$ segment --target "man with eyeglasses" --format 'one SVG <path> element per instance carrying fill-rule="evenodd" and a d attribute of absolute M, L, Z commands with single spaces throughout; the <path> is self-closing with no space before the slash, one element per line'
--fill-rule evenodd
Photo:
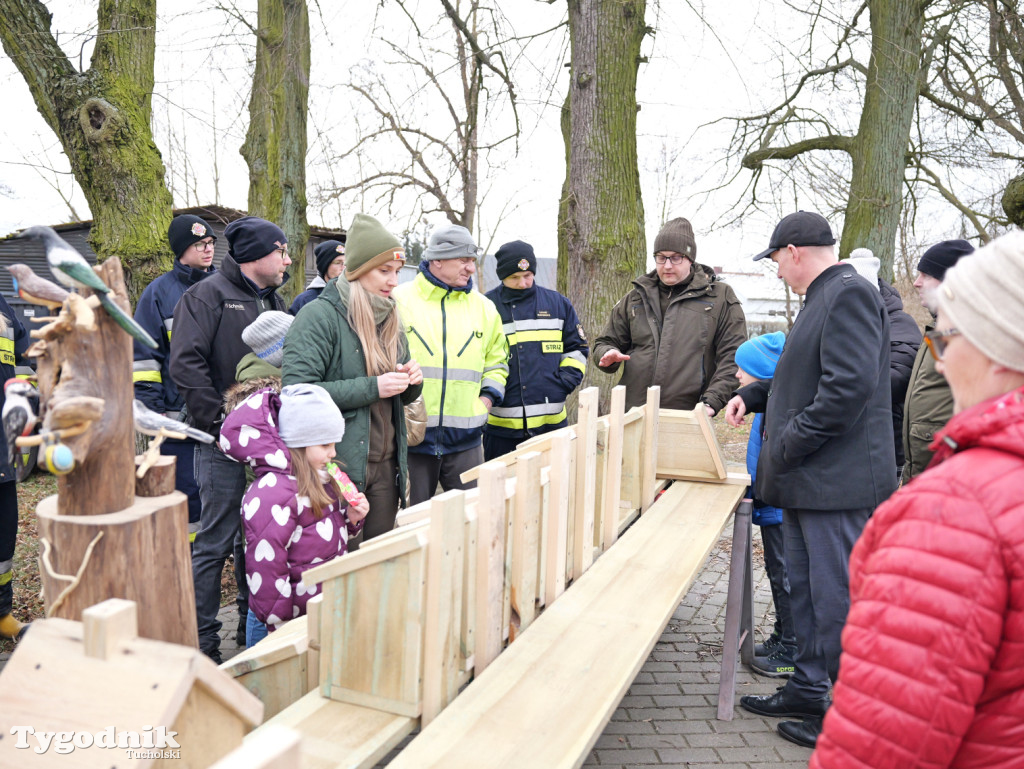
<path fill-rule="evenodd" d="M 778 276 L 805 300 L 778 361 L 773 378 L 746 385 L 725 407 L 728 424 L 739 427 L 747 412 L 765 413 L 754 495 L 767 504 L 782 508 L 784 548 L 797 648 L 794 663 L 795 670 L 783 688 L 770 695 L 741 697 L 740 707 L 761 716 L 803 718 L 778 724 L 779 735 L 804 747 L 814 747 L 828 705 L 829 681 L 835 682 L 839 672 L 840 638 L 849 606 L 849 554 L 874 509 L 894 491 L 897 483 L 891 409 L 889 316 L 878 290 L 860 277 L 850 261 L 839 262 L 834 246 L 836 240 L 826 219 L 817 213 L 800 211 L 783 218 L 773 231 L 768 248 L 755 256 L 754 261 L 769 257 L 778 267 Z"/>
<path fill-rule="evenodd" d="M 732 288 L 718 279 L 713 269 L 695 262 L 697 250 L 691 223 L 684 218 L 675 218 L 664 225 L 654 241 L 655 270 L 633 281 L 634 289 L 615 305 L 605 329 L 595 342 L 592 358 L 603 372 L 614 374 L 621 364 L 625 366 L 620 383 L 626 387 L 626 408 L 645 404 L 647 387 L 661 386 L 661 407 L 689 410 L 702 402 L 709 416 L 714 416 L 728 401 L 734 390 L 736 369 L 734 353 L 747 337 L 744 312 Z"/>
<path fill-rule="evenodd" d="M 171 270 L 152 281 L 142 293 L 133 317 L 157 342 L 157 349 L 153 350 L 136 342 L 134 346 L 133 379 L 135 396 L 149 408 L 172 418 L 179 418 L 185 402 L 170 375 L 170 347 L 174 309 L 181 297 L 189 288 L 213 273 L 215 269 L 212 265 L 216 238 L 210 225 L 198 216 L 186 214 L 173 218 L 168 230 L 168 238 L 175 260 Z M 193 465 L 196 442 L 190 439 L 166 439 L 161 447 L 161 454 L 176 456 L 176 489 L 188 495 L 189 537 L 192 543 L 198 530 L 201 506 Z"/>
<path fill-rule="evenodd" d="M 398 286 L 393 292 L 407 334 L 411 357 L 420 363 L 423 377 L 423 397 L 427 415 L 427 428 L 423 442 L 407 449 L 411 505 L 430 499 L 440 482 L 442 490 L 471 488 L 476 483 L 464 484 L 459 475 L 483 462 L 482 434 L 491 408 L 503 399 L 508 375 L 509 347 L 498 311 L 493 302 L 471 288 L 480 251 L 466 227 L 447 223 L 432 230 L 415 280 Z"/>
<path fill-rule="evenodd" d="M 275 291 L 287 278 L 286 268 L 291 264 L 284 232 L 274 223 L 255 217 L 244 217 L 230 223 L 223 231 L 229 247 L 218 271 L 187 290 L 174 310 L 170 373 L 186 403 L 189 423 L 216 436 L 224 417 L 223 392 L 235 382 L 238 361 L 252 349 L 242 340 L 242 331 L 262 313 L 270 310 L 285 311 L 284 303 Z M 243 647 L 245 620 L 248 610 L 248 595 L 239 522 L 240 503 L 245 489 L 245 468 L 225 455 L 216 443 L 199 445 L 194 456 L 202 506 L 200 529 L 195 539 L 192 559 L 200 649 L 217 663 L 221 662 L 218 614 L 221 576 L 226 558 L 234 552 L 240 626 L 235 636 Z"/>
<path fill-rule="evenodd" d="M 934 344 L 930 336 L 925 336 L 926 344 L 918 350 L 913 366 L 905 400 L 902 431 L 905 459 L 901 483 L 906 484 L 927 467 L 933 456 L 930 446 L 935 436 L 949 420 L 953 412 L 953 397 L 946 379 L 936 370 L 934 356 L 928 352 L 927 344 Z M 974 248 L 967 240 L 945 240 L 934 245 L 923 254 L 917 266 L 918 274 L 913 284 L 925 308 L 931 313 L 933 320 L 926 328 L 926 332 L 933 332 L 935 325 L 934 319 L 938 309 L 937 290 L 947 271 L 963 257 L 974 252 Z"/>

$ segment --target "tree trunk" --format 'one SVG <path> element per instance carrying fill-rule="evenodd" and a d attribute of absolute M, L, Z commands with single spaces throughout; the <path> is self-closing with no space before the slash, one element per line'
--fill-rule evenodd
<path fill-rule="evenodd" d="M 307 147 L 307 122 L 310 61 L 310 40 L 306 0 L 259 0 L 256 61 L 250 103 L 250 125 L 241 152 L 249 167 L 250 181 L 248 200 L 249 213 L 276 223 L 284 230 L 294 264 L 290 269 L 292 279 L 280 292 L 287 302 L 305 287 L 305 255 L 309 232 L 306 214 L 305 158 Z"/>
<path fill-rule="evenodd" d="M 147 283 L 170 268 L 173 261 L 166 235 L 172 212 L 172 199 L 164 181 L 165 169 L 151 132 L 151 96 L 154 89 L 156 0 L 101 0 L 98 9 L 98 37 L 88 71 L 80 73 L 72 65 L 49 32 L 51 15 L 39 0 L 0 0 L 0 38 L 6 51 L 24 77 L 42 116 L 58 137 L 90 207 L 94 222 L 89 242 L 101 260 L 116 254 L 124 266 L 128 293 L 133 306 Z"/>
<path fill-rule="evenodd" d="M 560 207 L 559 238 L 565 243 L 568 265 L 567 294 L 579 315 L 589 341 L 601 332 L 615 303 L 629 290 L 631 280 L 644 271 L 646 250 L 636 142 L 636 84 L 641 42 L 647 30 L 644 19 L 646 0 L 568 0 L 571 48 L 569 137 L 566 193 Z M 598 384 L 605 404 L 613 381 L 590 364 L 583 387 Z"/>
<path fill-rule="evenodd" d="M 921 0 L 871 0 L 869 5 L 872 36 L 872 47 L 860 124 L 851 148 L 853 170 L 840 249 L 840 258 L 846 258 L 854 248 L 867 247 L 882 261 L 881 275 L 888 281 L 892 282 L 896 235 L 899 224 L 907 154 L 913 117 L 918 94 L 921 65 L 921 46 L 924 18 Z"/>

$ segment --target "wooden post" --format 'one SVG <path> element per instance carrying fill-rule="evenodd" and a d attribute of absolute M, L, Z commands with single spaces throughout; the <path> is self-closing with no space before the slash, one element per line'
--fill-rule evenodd
<path fill-rule="evenodd" d="M 550 452 L 550 479 L 548 493 L 548 509 L 546 538 L 547 546 L 545 569 L 545 605 L 550 606 L 557 597 L 566 589 L 566 563 L 570 483 L 572 479 L 570 463 L 571 437 L 568 432 L 560 432 L 552 442 Z"/>
<path fill-rule="evenodd" d="M 176 456 L 160 456 L 141 479 L 136 477 L 135 484 L 135 495 L 141 497 L 150 497 L 161 496 L 172 493 L 175 489 L 176 479 Z M 143 457 L 139 455 L 135 459 L 136 468 L 141 464 Z"/>
<path fill-rule="evenodd" d="M 516 635 L 526 629 L 536 616 L 536 600 L 538 596 L 538 586 L 537 582 L 540 539 L 540 453 L 531 452 L 519 457 L 516 466 L 517 479 L 512 532 L 511 600 L 513 609 L 518 615 L 518 625 L 513 619 L 513 627 Z M 514 639 L 510 628 L 510 642 Z"/>
<path fill-rule="evenodd" d="M 422 726 L 428 725 L 457 694 L 462 586 L 461 568 L 463 559 L 465 492 L 456 490 L 433 496 L 427 556 L 426 602 L 424 613 Z"/>
<path fill-rule="evenodd" d="M 592 387 L 579 392 L 576 456 L 576 484 L 574 524 L 573 580 L 577 579 L 593 564 L 594 523 L 597 435 L 598 388 Z"/>
<path fill-rule="evenodd" d="M 605 452 L 606 456 L 603 500 L 604 508 L 602 516 L 603 530 L 603 546 L 605 550 L 613 545 L 617 540 L 620 515 L 620 497 L 622 473 L 623 425 L 625 409 L 625 386 L 619 385 L 612 390 Z"/>
<path fill-rule="evenodd" d="M 306 692 L 318 688 L 320 678 L 321 642 L 321 624 L 323 600 L 324 600 L 322 592 L 309 599 L 307 603 L 307 633 L 308 637 L 306 669 L 307 673 Z"/>
<path fill-rule="evenodd" d="M 478 485 L 476 573 L 477 583 L 475 597 L 475 643 L 474 662 L 477 676 L 500 654 L 503 643 L 503 608 L 508 599 L 505 577 L 506 520 L 505 515 L 505 465 L 499 461 L 481 465 Z"/>
<path fill-rule="evenodd" d="M 660 405 L 660 386 L 648 387 L 644 419 L 641 474 L 641 497 L 642 501 L 641 513 L 646 512 L 654 500 L 656 481 L 659 413 Z"/>
<path fill-rule="evenodd" d="M 89 657 L 105 660 L 112 658 L 122 642 L 133 640 L 138 637 L 138 620 L 135 602 L 119 599 L 109 599 L 102 603 L 88 608 L 82 612 L 84 654 Z"/>
<path fill-rule="evenodd" d="M 726 611 L 725 630 L 720 678 L 717 716 L 718 720 L 732 721 L 734 714 L 734 703 L 738 652 L 743 651 L 743 661 L 748 664 L 753 661 L 751 586 L 752 575 L 751 554 L 751 527 L 752 505 L 751 500 L 742 500 L 735 512 Z"/>

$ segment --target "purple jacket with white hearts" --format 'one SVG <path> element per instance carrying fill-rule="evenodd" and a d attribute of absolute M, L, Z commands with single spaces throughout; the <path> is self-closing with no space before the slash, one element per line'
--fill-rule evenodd
<path fill-rule="evenodd" d="M 278 435 L 276 424 L 281 401 L 275 392 L 267 388 L 250 395 L 225 418 L 220 435 L 220 445 L 225 454 L 240 462 L 248 463 L 254 470 L 255 478 L 243 498 L 241 513 L 246 543 L 246 576 L 249 588 L 249 609 L 273 631 L 288 620 L 305 614 L 307 600 L 318 592 L 319 586 L 312 586 L 308 592 L 301 585 L 301 573 L 315 564 L 332 559 L 346 552 L 348 537 L 357 533 L 363 525 L 348 523 L 345 501 L 338 501 L 333 484 L 325 486 L 334 501 L 319 520 L 315 519 L 307 498 L 298 496 L 289 450 Z"/>

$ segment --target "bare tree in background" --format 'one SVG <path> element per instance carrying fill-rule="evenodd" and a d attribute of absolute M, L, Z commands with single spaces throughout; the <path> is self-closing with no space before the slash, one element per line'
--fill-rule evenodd
<path fill-rule="evenodd" d="M 479 174 L 482 155 L 520 136 L 520 126 L 511 67 L 500 45 L 510 36 L 498 8 L 475 0 L 433 0 L 429 3 L 402 0 L 397 4 L 405 13 L 416 35 L 407 48 L 393 42 L 393 29 L 383 30 L 379 42 L 390 52 L 384 68 L 369 60 L 346 86 L 357 96 L 357 108 L 368 108 L 373 120 L 360 119 L 358 136 L 352 146 L 328 161 L 332 163 L 352 163 L 358 172 L 349 181 L 320 193 L 326 199 L 354 195 L 363 208 L 386 208 L 390 214 L 414 224 L 430 213 L 442 212 L 450 222 L 478 230 L 481 195 Z M 420 27 L 418 21 L 428 17 L 424 7 L 434 7 L 440 16 L 439 31 Z"/>
<path fill-rule="evenodd" d="M 305 176 L 310 50 L 309 17 L 305 0 L 258 0 L 256 59 L 250 104 L 250 125 L 241 152 L 249 167 L 248 209 L 250 214 L 275 222 L 285 231 L 294 263 L 291 281 L 280 291 L 286 303 L 305 287 L 305 252 L 309 234 L 306 212 L 306 185 Z"/>
<path fill-rule="evenodd" d="M 882 275 L 891 281 L 897 229 L 899 225 L 907 155 L 922 66 L 922 41 L 927 0 L 864 0 L 842 32 L 823 66 L 805 72 L 787 91 L 786 98 L 762 114 L 740 120 L 733 147 L 743 152 L 742 166 L 755 172 L 751 190 L 756 200 L 757 184 L 766 163 L 791 160 L 806 154 L 827 151 L 845 153 L 852 167 L 840 246 L 841 258 L 857 247 L 870 248 L 882 261 Z M 830 82 L 834 87 L 862 89 L 863 97 L 857 129 L 852 134 L 837 126 L 828 113 L 802 104 L 797 98 L 806 87 Z M 860 19 L 866 11 L 870 26 L 870 57 L 866 65 L 857 60 L 853 44 Z M 827 21 L 822 0 L 810 11 L 812 32 L 808 37 L 807 53 L 812 55 L 816 45 L 814 31 Z"/>
<path fill-rule="evenodd" d="M 27 82 L 41 115 L 58 137 L 91 210 L 94 221 L 89 242 L 101 259 L 116 254 L 124 264 L 127 288 L 133 303 L 150 280 L 170 268 L 171 256 L 166 237 L 172 209 L 171 197 L 164 181 L 164 166 L 151 132 L 156 10 L 156 0 L 104 0 L 99 3 L 96 41 L 88 69 L 80 70 L 63 52 L 50 31 L 52 16 L 40 0 L 0 0 L 0 42 Z"/>

